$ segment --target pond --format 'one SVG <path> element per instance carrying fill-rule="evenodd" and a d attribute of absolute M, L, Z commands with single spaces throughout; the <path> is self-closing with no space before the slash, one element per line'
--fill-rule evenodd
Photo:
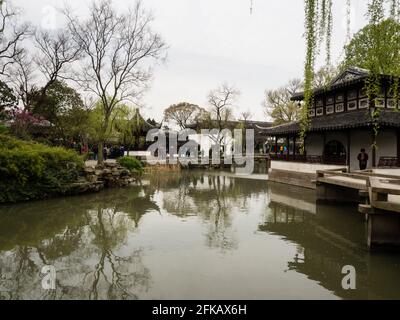
<path fill-rule="evenodd" d="M 0 299 L 365 299 L 400 298 L 400 254 L 395 252 L 367 252 L 365 245 L 364 218 L 352 207 L 315 204 L 314 191 L 270 183 L 256 177 L 239 178 L 230 173 L 183 172 L 179 174 L 166 173 L 144 177 L 140 184 L 128 188 L 108 190 L 97 194 L 12 205 L 0 207 Z M 350 265 L 356 269 L 356 290 L 342 289 L 342 267 Z M 42 269 L 44 265 L 54 266 L 56 273 L 56 290 L 44 290 Z"/>

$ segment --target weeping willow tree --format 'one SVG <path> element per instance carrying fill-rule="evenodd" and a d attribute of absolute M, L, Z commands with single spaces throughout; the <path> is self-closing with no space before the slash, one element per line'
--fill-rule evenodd
<path fill-rule="evenodd" d="M 326 65 L 331 66 L 331 43 L 333 24 L 333 14 L 332 12 L 333 0 L 305 0 L 305 28 L 306 50 L 306 55 L 304 75 L 304 104 L 301 113 L 301 119 L 300 124 L 301 128 L 300 135 L 301 140 L 304 142 L 309 125 L 309 110 L 313 103 L 313 87 L 315 71 L 315 62 L 323 43 L 325 43 L 326 59 Z"/>
<path fill-rule="evenodd" d="M 326 65 L 331 65 L 331 44 L 333 20 L 332 0 L 305 0 L 305 30 L 306 54 L 304 76 L 304 102 L 301 113 L 301 130 L 300 135 L 302 139 L 304 149 L 304 142 L 310 122 L 308 110 L 313 106 L 313 80 L 315 72 L 315 61 L 321 51 L 321 44 L 325 43 Z M 387 56 L 387 49 L 382 41 L 381 32 L 382 23 L 386 18 L 396 22 L 400 22 L 400 0 L 369 0 L 367 4 L 366 13 L 370 30 L 371 43 L 368 47 L 365 64 L 366 68 L 370 70 L 369 76 L 366 82 L 366 89 L 370 103 L 370 113 L 372 118 L 374 134 L 374 140 L 373 147 L 376 148 L 376 140 L 379 130 L 379 124 L 380 108 L 375 108 L 375 100 L 381 93 L 381 74 L 386 72 L 380 68 L 380 60 Z M 398 102 L 399 98 L 400 58 L 400 50 L 393 48 L 393 66 L 391 74 L 391 93 Z M 351 0 L 346 0 L 347 12 L 347 45 L 350 41 L 351 37 L 350 29 L 351 19 Z"/>

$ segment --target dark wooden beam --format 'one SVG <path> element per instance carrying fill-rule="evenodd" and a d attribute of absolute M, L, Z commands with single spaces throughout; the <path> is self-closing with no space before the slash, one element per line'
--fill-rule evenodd
<path fill-rule="evenodd" d="M 290 136 L 286 136 L 286 140 L 287 150 L 287 155 L 290 155 Z"/>
<path fill-rule="evenodd" d="M 293 138 L 293 155 L 296 155 L 296 135 L 294 135 Z"/>
<path fill-rule="evenodd" d="M 347 130 L 347 151 L 346 149 L 347 153 L 347 165 L 349 168 L 350 171 L 351 159 L 351 131 L 349 130 Z"/>
<path fill-rule="evenodd" d="M 375 168 L 376 166 L 376 138 L 373 130 L 372 133 L 372 167 Z"/>
<path fill-rule="evenodd" d="M 397 145 L 397 166 L 399 166 L 400 162 L 400 129 L 398 128 L 396 129 Z"/>

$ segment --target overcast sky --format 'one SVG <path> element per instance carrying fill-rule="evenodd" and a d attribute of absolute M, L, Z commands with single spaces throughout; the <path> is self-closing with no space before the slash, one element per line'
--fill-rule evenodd
<path fill-rule="evenodd" d="M 209 91 L 224 82 L 234 85 L 241 91 L 241 97 L 237 102 L 236 115 L 248 110 L 252 113 L 254 120 L 267 121 L 261 106 L 265 89 L 277 88 L 293 77 L 302 77 L 305 52 L 304 39 L 304 0 L 253 0 L 253 11 L 250 15 L 250 0 L 143 0 L 145 6 L 152 11 L 155 18 L 154 27 L 163 37 L 169 46 L 168 59 L 165 64 L 156 67 L 151 88 L 144 98 L 145 107 L 142 112 L 146 115 L 161 120 L 163 110 L 170 105 L 178 102 L 185 101 L 206 107 L 206 96 Z M 23 9 L 25 18 L 38 25 L 62 24 L 62 18 L 52 19 L 53 8 L 62 8 L 65 2 L 78 11 L 83 11 L 91 0 L 11 0 L 13 4 Z M 334 0 L 335 19 L 333 45 L 335 61 L 339 61 L 346 35 L 345 0 Z M 353 33 L 365 24 L 364 14 L 367 0 L 352 0 L 353 11 L 352 16 L 352 27 Z M 132 4 L 134 0 L 114 0 L 115 6 L 122 10 Z"/>

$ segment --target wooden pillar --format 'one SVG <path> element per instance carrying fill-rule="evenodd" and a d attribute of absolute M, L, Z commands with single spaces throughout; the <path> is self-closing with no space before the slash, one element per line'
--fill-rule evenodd
<path fill-rule="evenodd" d="M 372 167 L 375 168 L 376 166 L 376 138 L 374 132 L 372 132 Z"/>
<path fill-rule="evenodd" d="M 287 157 L 291 156 L 290 155 L 290 136 L 286 136 L 286 140 L 287 152 Z"/>
<path fill-rule="evenodd" d="M 275 136 L 275 152 L 277 156 L 278 154 L 278 138 L 279 137 Z"/>
<path fill-rule="evenodd" d="M 400 129 L 398 129 L 396 130 L 397 142 L 397 166 L 399 166 L 400 164 Z"/>
<path fill-rule="evenodd" d="M 323 149 L 322 154 L 322 162 L 325 163 L 325 155 L 326 139 L 326 133 L 327 132 L 323 131 L 323 146 L 322 151 Z"/>
<path fill-rule="evenodd" d="M 293 138 L 293 155 L 296 155 L 296 135 L 294 135 Z"/>
<path fill-rule="evenodd" d="M 347 148 L 346 153 L 347 155 L 346 164 L 348 167 L 350 173 L 351 157 L 351 130 L 348 130 L 347 133 Z"/>

